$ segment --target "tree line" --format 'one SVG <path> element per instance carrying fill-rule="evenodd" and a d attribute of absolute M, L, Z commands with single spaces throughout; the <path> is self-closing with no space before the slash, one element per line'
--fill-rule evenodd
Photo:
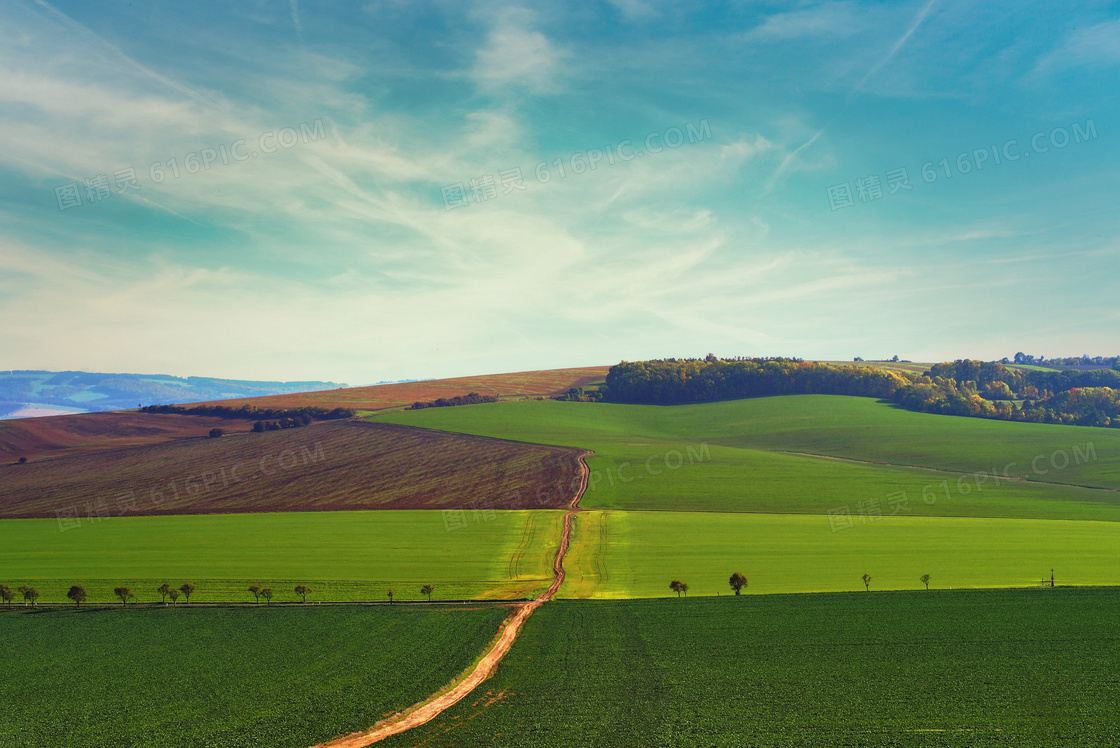
<path fill-rule="evenodd" d="M 138 411 L 146 413 L 192 415 L 244 420 L 273 421 L 288 419 L 299 421 L 302 426 L 314 420 L 333 420 L 351 418 L 356 414 L 355 409 L 342 407 L 331 409 L 314 406 L 302 406 L 290 408 L 261 408 L 250 404 L 238 406 L 208 405 L 188 406 L 170 404 L 142 406 Z"/>
<path fill-rule="evenodd" d="M 710 354 L 706 359 L 667 359 L 638 362 L 623 362 L 609 369 L 605 386 L 599 389 L 601 399 L 609 402 L 640 404 L 678 404 L 777 395 L 808 394 L 833 394 L 888 398 L 899 388 L 910 383 L 902 373 L 871 367 L 845 366 L 783 358 L 719 359 Z"/>
<path fill-rule="evenodd" d="M 428 402 L 418 401 L 409 406 L 409 409 L 415 410 L 440 407 L 448 407 L 498 402 L 498 397 L 490 395 L 482 395 L 476 392 L 472 392 L 464 396 L 456 396 L 449 398 L 437 398 L 436 400 Z"/>
<path fill-rule="evenodd" d="M 608 402 L 669 405 L 777 395 L 822 394 L 875 397 L 921 412 L 1033 422 L 1120 427 L 1120 371 L 1112 369 L 1051 371 L 1022 370 L 1003 363 L 963 359 L 934 365 L 923 374 L 778 358 L 720 359 L 710 355 L 704 359 L 666 359 L 638 362 L 623 362 L 611 368 L 597 398 Z"/>
<path fill-rule="evenodd" d="M 935 365 L 909 385 L 896 391 L 891 398 L 902 407 L 923 412 L 1018 421 L 1120 428 L 1120 372 L 1112 369 L 1051 371 L 1022 370 L 1001 363 L 964 359 Z"/>
<path fill-rule="evenodd" d="M 1120 369 L 1120 356 L 1107 357 L 1097 356 L 1091 357 L 1087 354 L 1077 357 L 1069 357 L 1047 358 L 1041 355 L 1037 356 L 1018 352 L 1014 356 L 1013 363 L 1019 364 L 1057 366 L 1090 367 Z M 1001 362 L 1006 364 L 1012 361 L 1005 357 Z"/>
<path fill-rule="evenodd" d="M 735 595 L 740 595 L 743 589 L 749 587 L 749 581 L 745 574 L 741 572 L 734 572 L 729 579 L 729 586 L 733 590 Z M 673 591 L 676 592 L 679 599 L 682 595 L 686 596 L 690 586 L 684 581 L 673 579 L 668 587 Z M 873 578 L 869 573 L 864 573 L 861 578 L 867 592 L 870 590 L 870 585 Z M 927 591 L 929 590 L 929 584 L 932 578 L 930 574 L 926 573 L 919 577 L 919 581 L 924 584 Z"/>
<path fill-rule="evenodd" d="M 169 600 L 174 607 L 182 596 L 188 605 L 190 597 L 196 590 L 196 584 L 188 582 L 178 587 L 173 587 L 165 582 L 154 590 L 161 598 L 161 604 L 166 606 Z M 10 608 L 17 591 L 22 595 L 24 605 L 34 607 L 41 595 L 38 589 L 28 585 L 22 585 L 14 591 L 6 584 L 0 584 L 0 601 Z M 266 605 L 270 605 L 275 595 L 274 589 L 255 583 L 246 588 L 258 604 L 263 599 Z M 65 596 L 79 607 L 83 603 L 88 601 L 88 592 L 85 586 L 76 584 L 71 586 Z M 126 606 L 130 600 L 135 604 L 136 596 L 131 587 L 122 585 L 114 588 L 114 594 L 121 602 L 122 606 Z M 301 603 L 306 604 L 308 596 L 316 591 L 306 584 L 298 584 L 293 589 L 293 593 L 300 598 Z M 425 595 L 430 603 L 435 590 L 435 585 L 425 584 L 419 588 L 420 595 Z M 391 605 L 396 593 L 392 588 L 386 592 Z"/>

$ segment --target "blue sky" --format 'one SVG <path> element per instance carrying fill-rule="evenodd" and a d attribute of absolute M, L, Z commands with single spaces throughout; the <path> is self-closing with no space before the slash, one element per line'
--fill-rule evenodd
<path fill-rule="evenodd" d="M 0 8 L 0 368 L 84 369 L 268 379 L 326 379 L 352 383 L 597 364 L 664 356 L 789 355 L 823 359 L 1001 357 L 1020 350 L 1043 355 L 1120 354 L 1120 175 L 1120 4 L 963 1 L 699 4 L 634 0 L 576 4 L 320 2 L 297 0 L 185 4 L 13 1 Z"/>

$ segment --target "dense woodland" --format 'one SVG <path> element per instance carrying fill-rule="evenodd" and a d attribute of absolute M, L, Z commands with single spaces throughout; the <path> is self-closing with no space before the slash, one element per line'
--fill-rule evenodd
<path fill-rule="evenodd" d="M 623 362 L 611 368 L 598 399 L 618 403 L 677 404 L 774 395 L 827 394 L 874 397 L 894 402 L 903 407 L 923 412 L 1035 422 L 1120 427 L 1120 364 L 1111 358 L 1113 369 L 1049 371 L 1019 369 L 1003 363 L 962 360 L 935 365 L 923 374 L 786 359 L 719 359 L 710 355 L 704 359 L 669 359 L 640 362 Z"/>

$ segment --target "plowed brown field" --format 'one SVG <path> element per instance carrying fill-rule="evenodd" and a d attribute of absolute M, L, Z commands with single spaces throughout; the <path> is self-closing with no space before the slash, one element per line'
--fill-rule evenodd
<path fill-rule="evenodd" d="M 228 432 L 249 431 L 253 423 L 242 420 L 223 420 L 218 418 L 129 412 L 105 412 L 0 421 L 0 463 L 15 462 L 20 456 L 32 461 L 49 457 L 58 457 L 119 448 L 168 442 L 180 439 L 195 439 L 206 436 L 212 428 L 218 427 Z"/>
<path fill-rule="evenodd" d="M 252 424 L 246 420 L 128 412 L 110 412 L 0 421 L 0 464 L 16 461 L 20 457 L 35 460 L 204 436 L 215 426 L 229 432 L 249 431 Z M 328 408 L 347 407 L 359 410 L 377 410 L 473 393 L 511 398 L 551 396 L 604 379 L 609 366 L 523 372 L 363 387 L 235 400 L 219 401 L 223 405 L 253 404 L 263 408 L 311 406 Z"/>
<path fill-rule="evenodd" d="M 565 508 L 579 479 L 578 450 L 454 434 L 403 426 L 352 421 L 334 421 L 281 431 L 227 435 L 218 439 L 203 438 L 0 466 L 0 518 L 55 517 L 59 511 L 75 506 L 80 514 L 131 515 L 314 511 L 361 509 L 427 509 L 466 508 L 474 510 L 548 508 Z"/>
<path fill-rule="evenodd" d="M 545 396 L 564 393 L 574 387 L 580 387 L 605 379 L 609 366 L 534 371 L 392 384 L 378 385 L 246 399 L 221 401 L 220 404 L 233 406 L 250 403 L 262 407 L 281 407 L 316 406 L 325 408 L 346 407 L 362 410 L 377 410 L 411 404 L 418 401 L 429 402 L 439 398 L 448 398 L 473 392 L 507 398 Z"/>

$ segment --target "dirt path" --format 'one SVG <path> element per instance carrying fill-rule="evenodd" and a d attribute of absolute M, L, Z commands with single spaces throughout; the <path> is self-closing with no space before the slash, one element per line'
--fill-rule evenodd
<path fill-rule="evenodd" d="M 512 646 L 525 620 L 540 606 L 552 598 L 564 581 L 563 559 L 569 547 L 571 529 L 574 516 L 580 509 L 578 505 L 587 487 L 589 475 L 586 459 L 593 452 L 587 451 L 579 455 L 580 484 L 564 517 L 561 540 L 553 563 L 554 579 L 548 589 L 533 601 L 518 605 L 502 625 L 495 640 L 476 665 L 454 681 L 449 688 L 404 711 L 382 720 L 367 731 L 339 737 L 313 748 L 362 748 L 426 723 L 457 703 L 493 674 L 501 660 Z"/>

